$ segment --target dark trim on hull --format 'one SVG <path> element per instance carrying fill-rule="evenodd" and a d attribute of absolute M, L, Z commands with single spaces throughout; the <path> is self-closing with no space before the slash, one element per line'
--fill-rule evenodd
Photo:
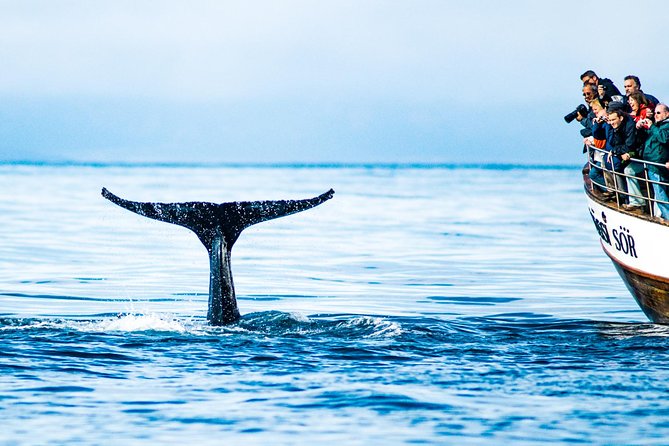
<path fill-rule="evenodd" d="M 635 299 L 642 310 L 650 320 L 656 323 L 669 324 L 669 279 L 664 278 L 645 273 L 630 267 L 621 263 L 609 255 L 609 257 L 628 289 Z"/>

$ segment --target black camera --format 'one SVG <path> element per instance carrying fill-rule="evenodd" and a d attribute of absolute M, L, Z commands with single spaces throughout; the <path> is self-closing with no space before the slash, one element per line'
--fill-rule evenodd
<path fill-rule="evenodd" d="M 585 105 L 581 104 L 579 104 L 574 111 L 571 112 L 565 116 L 564 115 L 564 119 L 566 123 L 571 123 L 579 114 L 584 117 L 586 117 L 588 113 L 588 111 Z"/>

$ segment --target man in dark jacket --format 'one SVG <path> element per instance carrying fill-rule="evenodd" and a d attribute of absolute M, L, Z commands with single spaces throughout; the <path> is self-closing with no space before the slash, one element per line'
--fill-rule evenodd
<path fill-rule="evenodd" d="M 608 107 L 606 121 L 596 119 L 593 123 L 592 130 L 593 136 L 597 139 L 606 141 L 604 149 L 606 153 L 601 164 L 606 172 L 622 172 L 625 165 L 623 157 L 627 160 L 636 155 L 636 124 L 623 110 L 623 104 L 619 102 L 613 102 Z M 606 182 L 610 187 L 613 181 L 604 181 L 604 171 L 595 168 L 590 170 L 590 178 L 599 187 L 598 190 L 604 192 L 603 186 Z M 618 191 L 626 192 L 626 182 L 616 174 L 615 187 Z"/>
<path fill-rule="evenodd" d="M 581 80 L 585 84 L 591 84 L 597 87 L 602 86 L 606 92 L 608 96 L 621 96 L 620 92 L 611 79 L 604 78 L 600 78 L 593 70 L 589 70 L 582 74 L 581 75 Z"/>
<path fill-rule="evenodd" d="M 669 160 L 669 109 L 666 104 L 660 103 L 655 108 L 655 124 L 650 126 L 648 130 L 648 138 L 646 141 L 643 152 L 643 160 L 651 162 L 661 164 L 661 166 L 651 165 L 647 166 L 649 179 L 655 183 L 652 184 L 656 201 L 669 202 L 669 198 L 665 186 L 654 182 L 666 183 L 669 173 L 665 165 Z M 665 219 L 669 219 L 669 204 L 663 203 L 655 201 L 655 216 L 661 216 Z"/>
<path fill-rule="evenodd" d="M 619 165 L 626 161 L 631 157 L 635 157 L 637 149 L 636 146 L 636 123 L 630 116 L 622 111 L 623 105 L 620 103 L 611 103 L 608 109 L 608 122 L 613 129 L 610 140 L 607 141 L 607 148 L 611 154 L 619 159 Z"/>
<path fill-rule="evenodd" d="M 616 172 L 622 172 L 626 164 L 632 157 L 636 157 L 636 123 L 630 116 L 623 112 L 623 104 L 615 102 L 609 104 L 607 120 L 611 130 L 607 139 L 605 149 L 609 152 L 605 158 L 605 166 L 607 170 L 612 170 Z M 616 190 L 626 193 L 627 190 L 625 178 L 616 174 L 615 177 Z"/>
<path fill-rule="evenodd" d="M 637 76 L 629 75 L 624 78 L 625 102 L 627 105 L 629 97 L 632 93 L 641 92 L 652 104 L 652 108 L 659 103 L 658 99 L 652 95 L 644 93 L 641 89 L 641 84 L 640 80 Z"/>
<path fill-rule="evenodd" d="M 591 69 L 580 75 L 584 85 L 588 83 L 597 87 L 597 94 L 600 100 L 605 104 L 615 101 L 623 102 L 625 98 L 620 92 L 611 79 L 601 78 Z"/>

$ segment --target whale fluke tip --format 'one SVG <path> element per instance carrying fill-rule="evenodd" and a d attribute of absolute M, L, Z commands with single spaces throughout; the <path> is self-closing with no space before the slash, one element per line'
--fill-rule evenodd
<path fill-rule="evenodd" d="M 114 203 L 119 204 L 120 198 L 116 196 L 105 187 L 103 187 L 101 191 L 101 193 L 102 197 Z"/>

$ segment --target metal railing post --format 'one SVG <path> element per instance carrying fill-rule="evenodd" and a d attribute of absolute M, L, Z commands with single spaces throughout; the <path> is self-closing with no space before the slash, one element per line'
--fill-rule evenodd
<path fill-rule="evenodd" d="M 646 193 L 648 197 L 648 201 L 649 211 L 651 217 L 654 217 L 654 206 L 655 208 L 653 201 L 651 197 L 651 186 L 649 183 L 648 173 L 648 169 L 646 164 L 645 162 L 643 163 L 644 177 L 646 189 Z"/>

